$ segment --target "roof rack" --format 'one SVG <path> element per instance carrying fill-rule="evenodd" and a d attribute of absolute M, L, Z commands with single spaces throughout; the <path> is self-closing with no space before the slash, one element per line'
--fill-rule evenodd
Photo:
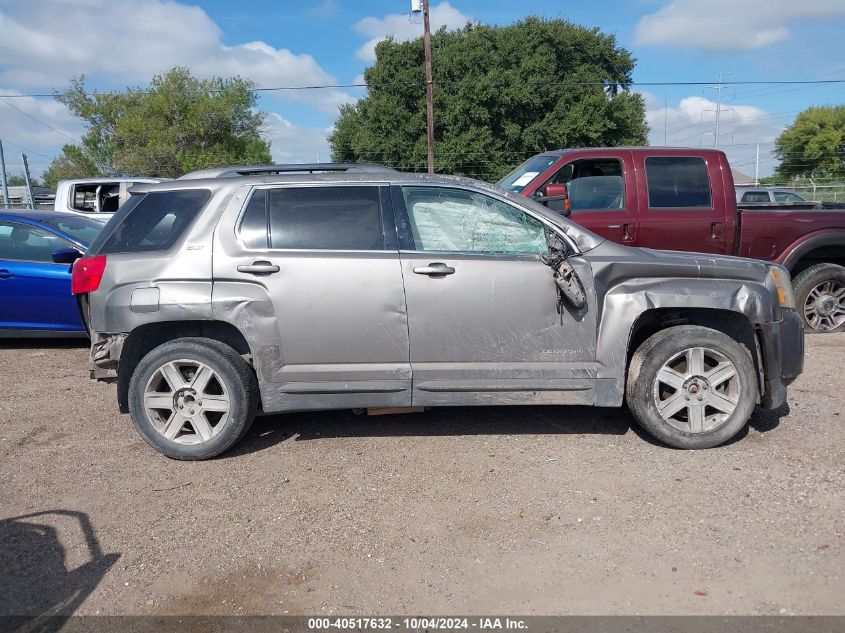
<path fill-rule="evenodd" d="M 317 173 L 336 172 L 359 173 L 377 173 L 381 172 L 396 173 L 396 170 L 383 165 L 372 163 L 310 163 L 306 164 L 279 164 L 244 166 L 213 168 L 191 172 L 180 177 L 182 179 L 219 178 L 258 175 L 271 175 L 291 173 Z"/>

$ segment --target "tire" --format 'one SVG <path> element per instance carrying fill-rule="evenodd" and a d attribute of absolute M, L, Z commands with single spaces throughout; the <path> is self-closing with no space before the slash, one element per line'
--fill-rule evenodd
<path fill-rule="evenodd" d="M 757 373 L 749 351 L 732 338 L 718 331 L 700 326 L 684 325 L 662 330 L 649 338 L 636 350 L 630 363 L 626 387 L 627 404 L 639 425 L 653 437 L 672 447 L 684 449 L 701 449 L 715 447 L 728 441 L 744 428 L 756 405 L 758 394 Z M 702 350 L 699 361 L 695 350 Z M 671 412 L 677 407 L 682 407 L 675 414 Z"/>
<path fill-rule="evenodd" d="M 807 268 L 793 279 L 796 307 L 802 319 L 807 333 L 828 333 L 845 331 L 845 267 L 829 263 L 822 263 Z"/>
<path fill-rule="evenodd" d="M 130 378 L 128 394 L 129 412 L 135 427 L 143 439 L 157 451 L 171 458 L 181 460 L 199 460 L 211 458 L 231 448 L 248 430 L 256 413 L 259 397 L 256 377 L 251 368 L 234 349 L 218 341 L 202 338 L 180 338 L 156 347 L 141 359 Z"/>

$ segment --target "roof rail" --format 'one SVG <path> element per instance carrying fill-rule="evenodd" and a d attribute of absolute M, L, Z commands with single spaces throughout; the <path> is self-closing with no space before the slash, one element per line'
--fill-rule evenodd
<path fill-rule="evenodd" d="M 272 175 L 290 173 L 317 173 L 336 172 L 371 173 L 388 172 L 393 173 L 397 171 L 384 165 L 372 163 L 308 163 L 306 164 L 279 164 L 225 167 L 207 169 L 191 172 L 180 177 L 180 179 L 220 178 L 257 175 Z"/>

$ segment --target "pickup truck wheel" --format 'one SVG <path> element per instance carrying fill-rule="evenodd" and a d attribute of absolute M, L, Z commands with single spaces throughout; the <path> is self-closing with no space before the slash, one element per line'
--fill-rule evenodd
<path fill-rule="evenodd" d="M 705 327 L 686 325 L 663 329 L 649 338 L 635 351 L 630 363 L 626 388 L 627 404 L 639 424 L 652 436 L 673 447 L 685 449 L 699 449 L 717 446 L 729 440 L 744 427 L 754 409 L 757 399 L 757 374 L 749 351 L 727 335 Z"/>
<path fill-rule="evenodd" d="M 798 274 L 793 281 L 796 304 L 808 333 L 824 333 L 845 331 L 845 267 L 829 263 L 824 263 L 812 266 Z"/>
<path fill-rule="evenodd" d="M 235 350 L 218 341 L 202 338 L 183 338 L 171 341 L 155 348 L 142 358 L 130 379 L 128 398 L 130 414 L 136 429 L 145 441 L 162 454 L 179 460 L 197 460 L 211 458 L 229 449 L 245 434 L 254 418 L 258 401 L 257 381 L 251 368 Z"/>

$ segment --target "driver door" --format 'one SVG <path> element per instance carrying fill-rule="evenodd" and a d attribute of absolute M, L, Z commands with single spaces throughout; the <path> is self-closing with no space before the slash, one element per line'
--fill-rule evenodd
<path fill-rule="evenodd" d="M 391 188 L 400 236 L 400 254 L 407 308 L 414 405 L 591 404 L 595 373 L 595 301 L 589 265 L 579 257 L 570 258 L 588 294 L 588 305 L 580 311 L 567 306 L 558 314 L 558 296 L 551 269 L 539 259 L 546 252 L 545 225 L 516 206 L 471 190 L 433 185 L 416 185 Z"/>

